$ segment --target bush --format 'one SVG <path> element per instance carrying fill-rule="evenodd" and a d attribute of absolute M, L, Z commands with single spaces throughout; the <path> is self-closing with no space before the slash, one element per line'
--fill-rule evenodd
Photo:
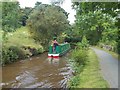
<path fill-rule="evenodd" d="M 26 52 L 26 54 L 32 56 L 37 55 L 43 52 L 43 48 L 41 47 L 39 47 L 35 48 L 37 47 L 26 46 L 21 47 L 24 49 L 24 52 L 27 51 L 29 52 Z"/>
<path fill-rule="evenodd" d="M 41 54 L 43 52 L 43 48 L 38 48 L 37 51 L 38 54 Z"/>
<path fill-rule="evenodd" d="M 2 60 L 1 64 L 3 65 L 14 62 L 20 59 L 24 59 L 29 57 L 33 55 L 37 55 L 43 52 L 43 49 L 41 48 L 32 48 L 28 49 L 27 47 L 27 49 L 20 47 L 16 46 L 12 46 L 6 47 L 4 46 L 2 49 Z"/>
<path fill-rule="evenodd" d="M 88 50 L 89 46 L 88 40 L 87 40 L 85 36 L 83 36 L 82 41 L 77 43 L 76 45 L 76 49 L 81 49 Z"/>
<path fill-rule="evenodd" d="M 3 47 L 2 50 L 2 63 L 1 64 L 3 65 L 17 61 L 19 59 L 25 59 L 27 57 L 29 57 L 27 56 L 31 53 L 27 50 L 25 50 L 19 47 L 15 46 L 11 46 L 9 47 Z"/>
<path fill-rule="evenodd" d="M 8 48 L 3 48 L 2 51 L 2 63 L 0 64 L 4 65 L 8 63 L 10 63 L 15 61 L 19 58 L 18 57 L 17 53 L 13 51 Z"/>
<path fill-rule="evenodd" d="M 72 77 L 68 83 L 68 87 L 71 89 L 76 88 L 76 85 L 77 87 L 80 81 L 79 74 L 80 73 L 83 71 L 84 66 L 85 66 L 88 59 L 88 53 L 89 47 L 88 49 L 89 45 L 86 39 L 84 38 L 86 37 L 83 38 L 81 43 L 77 43 L 76 46 L 76 48 L 72 51 L 71 56 L 71 58 L 69 62 L 71 63 L 76 75 L 75 77 L 74 75 L 73 79 Z"/>
<path fill-rule="evenodd" d="M 84 65 L 87 59 L 87 51 L 83 49 L 75 49 L 72 53 L 72 57 L 75 62 L 79 65 Z"/>
<path fill-rule="evenodd" d="M 28 53 L 30 52 L 26 51 L 19 47 L 15 46 L 10 46 L 9 49 L 10 50 L 17 54 L 18 55 L 18 59 L 25 59 L 27 57 L 27 53 Z"/>
<path fill-rule="evenodd" d="M 87 60 L 87 57 L 88 53 L 87 52 L 89 48 L 88 49 L 89 45 L 88 42 L 85 36 L 82 38 L 82 42 L 80 44 L 80 42 L 76 44 L 76 48 L 72 51 L 71 56 L 71 57 L 73 61 L 72 62 L 76 64 L 73 64 L 74 66 L 73 65 L 75 72 L 77 72 L 77 73 L 82 71 L 82 69 L 85 64 Z M 71 62 L 71 61 L 70 60 L 70 62 Z M 76 66 L 77 66 L 77 67 L 76 68 Z"/>

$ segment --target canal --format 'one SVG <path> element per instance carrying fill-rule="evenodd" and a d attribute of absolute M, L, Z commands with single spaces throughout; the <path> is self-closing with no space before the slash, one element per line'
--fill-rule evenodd
<path fill-rule="evenodd" d="M 47 53 L 46 53 L 39 55 L 25 60 L 21 60 L 12 64 L 7 65 L 2 68 L 2 81 L 1 86 L 4 88 L 65 88 L 68 80 L 71 76 L 72 75 L 72 71 L 70 66 L 67 62 L 69 58 L 69 53 L 68 52 L 65 56 L 58 58 L 60 59 L 50 59 L 47 57 Z"/>

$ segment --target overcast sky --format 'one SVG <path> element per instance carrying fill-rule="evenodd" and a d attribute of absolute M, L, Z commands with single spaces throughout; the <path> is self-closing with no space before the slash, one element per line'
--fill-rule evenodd
<path fill-rule="evenodd" d="M 70 22 L 70 23 L 74 23 L 75 18 L 74 15 L 76 14 L 75 10 L 72 9 L 71 4 L 72 6 L 71 0 L 65 0 L 63 4 L 61 5 L 62 9 L 63 7 L 65 11 L 69 13 L 70 13 L 68 19 Z M 44 4 L 50 4 L 50 0 L 17 0 L 20 2 L 20 6 L 23 7 L 34 7 L 35 3 L 38 1 L 43 3 Z"/>

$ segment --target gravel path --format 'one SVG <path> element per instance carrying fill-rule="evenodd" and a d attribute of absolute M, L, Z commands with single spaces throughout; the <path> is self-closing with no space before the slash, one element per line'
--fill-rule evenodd
<path fill-rule="evenodd" d="M 118 88 L 118 62 L 120 61 L 114 58 L 109 54 L 106 52 L 105 51 L 94 48 L 92 48 L 95 52 L 97 55 L 99 59 L 100 64 L 100 68 L 104 79 L 107 81 L 110 86 L 110 88 Z"/>

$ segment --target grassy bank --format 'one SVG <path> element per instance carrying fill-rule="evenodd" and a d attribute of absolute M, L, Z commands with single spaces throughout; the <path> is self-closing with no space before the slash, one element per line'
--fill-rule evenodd
<path fill-rule="evenodd" d="M 100 70 L 99 66 L 100 68 L 99 64 L 96 54 L 91 50 L 92 49 L 88 50 L 88 56 L 86 62 L 86 64 L 82 66 L 84 67 L 80 69 L 83 69 L 81 70 L 80 71 L 78 66 L 75 68 L 78 68 L 79 72 L 75 74 L 75 75 L 70 81 L 68 84 L 69 87 L 72 88 L 107 88 L 109 87 L 107 83 L 103 78 L 100 72 Z"/>
<path fill-rule="evenodd" d="M 6 37 L 5 39 L 1 39 L 2 45 L 2 65 L 6 65 L 5 64 L 14 62 L 20 59 L 24 59 L 29 57 L 35 55 L 42 53 L 44 51 L 42 46 L 38 43 L 33 40 L 35 39 L 32 39 L 30 33 L 29 34 L 29 29 L 26 27 L 20 27 L 22 28 L 18 28 L 15 32 L 7 33 L 5 37 Z M 5 32 L 0 32 L 3 33 Z"/>

